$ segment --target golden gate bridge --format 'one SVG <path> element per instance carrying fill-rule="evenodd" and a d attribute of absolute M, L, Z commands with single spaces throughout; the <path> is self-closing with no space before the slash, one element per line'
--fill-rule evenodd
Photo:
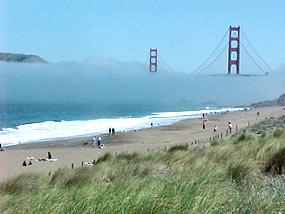
<path fill-rule="evenodd" d="M 189 73 L 194 74 L 198 74 L 202 73 L 209 74 L 213 75 L 213 70 L 221 70 L 213 66 L 219 59 L 223 60 L 221 64 L 226 65 L 225 61 L 227 60 L 227 69 L 222 69 L 223 71 L 222 75 L 230 75 L 232 74 L 249 76 L 252 75 L 266 75 L 271 72 L 273 72 L 272 68 L 266 62 L 260 55 L 250 41 L 246 35 L 239 26 L 236 27 L 230 26 L 225 33 L 222 38 L 214 49 L 208 57 L 196 68 Z M 148 68 L 149 72 L 154 73 L 158 72 L 158 59 L 162 62 L 164 69 L 168 71 L 174 71 L 167 64 L 165 60 L 158 54 L 158 49 L 152 49 L 151 47 L 149 54 L 149 64 Z M 255 68 L 255 71 L 246 73 L 241 70 L 241 54 L 242 52 L 244 57 L 247 56 L 249 60 L 254 64 Z M 227 52 L 226 57 L 222 57 L 226 50 Z M 241 40 L 241 35 L 244 40 L 244 44 Z M 227 41 L 225 41 L 227 35 L 229 36 Z M 247 44 L 250 48 L 250 50 L 246 48 Z M 247 60 L 242 60 L 244 62 L 249 61 Z M 247 68 L 242 70 L 248 70 Z"/>

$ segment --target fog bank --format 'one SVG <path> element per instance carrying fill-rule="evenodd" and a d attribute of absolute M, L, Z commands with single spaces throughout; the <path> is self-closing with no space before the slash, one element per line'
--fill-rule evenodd
<path fill-rule="evenodd" d="M 192 75 L 185 73 L 164 72 L 152 73 L 148 73 L 146 67 L 139 63 L 132 62 L 123 64 L 121 63 L 82 63 L 73 63 L 41 64 L 0 63 L 0 88 L 1 92 L 0 99 L 1 103 L 15 103 L 45 102 L 68 103 L 108 103 L 112 104 L 121 103 L 178 103 L 187 105 L 190 104 L 197 105 L 203 103 L 214 104 L 220 106 L 230 106 L 248 104 L 263 100 L 276 98 L 281 94 L 285 92 L 285 77 L 284 72 L 281 72 L 266 76 L 212 76 Z"/>

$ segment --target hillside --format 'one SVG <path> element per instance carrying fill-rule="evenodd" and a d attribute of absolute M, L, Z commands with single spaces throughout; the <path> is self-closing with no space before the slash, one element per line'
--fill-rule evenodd
<path fill-rule="evenodd" d="M 43 174 L 24 174 L 9 180 L 0 186 L 0 213 L 7 213 L 140 213 L 283 213 L 285 204 L 284 197 L 285 189 L 284 180 L 285 160 L 284 156 L 285 152 L 285 116 L 278 119 L 270 118 L 246 130 L 242 130 L 230 139 L 219 139 L 197 146 L 179 145 L 166 149 L 129 154 L 121 153 L 116 156 L 107 153 L 96 161 L 94 165 L 81 167 L 74 169 L 60 169 L 52 175 L 48 176 Z"/>
<path fill-rule="evenodd" d="M 11 53 L 1 53 L 0 51 L 0 59 L 1 61 L 12 62 L 35 63 L 48 63 L 47 61 L 36 55 L 17 54 Z"/>
<path fill-rule="evenodd" d="M 278 98 L 273 100 L 265 101 L 259 101 L 261 102 L 251 104 L 251 107 L 258 108 L 263 107 L 278 106 L 285 106 L 285 94 L 283 94 Z"/>

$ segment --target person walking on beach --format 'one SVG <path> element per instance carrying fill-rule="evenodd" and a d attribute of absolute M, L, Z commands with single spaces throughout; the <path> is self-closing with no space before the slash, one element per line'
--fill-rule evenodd
<path fill-rule="evenodd" d="M 203 129 L 204 131 L 206 126 L 205 125 L 205 121 L 203 121 Z"/>
<path fill-rule="evenodd" d="M 228 126 L 230 134 L 232 133 L 232 124 L 230 120 L 228 122 Z"/>
<path fill-rule="evenodd" d="M 94 146 L 96 146 L 96 142 L 97 140 L 95 135 L 92 139 L 93 145 Z"/>
<path fill-rule="evenodd" d="M 109 131 L 109 136 L 113 135 L 112 134 L 112 130 L 110 126 Z"/>
<path fill-rule="evenodd" d="M 3 147 L 2 149 L 2 144 L 0 142 L 0 152 L 4 151 Z"/>
<path fill-rule="evenodd" d="M 217 129 L 217 125 L 215 125 L 214 128 L 214 132 L 216 132 L 218 128 Z"/>
<path fill-rule="evenodd" d="M 101 137 L 99 135 L 98 140 L 98 147 L 102 146 L 101 145 Z"/>

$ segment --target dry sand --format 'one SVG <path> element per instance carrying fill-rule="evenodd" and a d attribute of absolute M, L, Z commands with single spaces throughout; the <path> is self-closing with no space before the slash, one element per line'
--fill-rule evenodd
<path fill-rule="evenodd" d="M 66 167 L 70 168 L 73 162 L 75 167 L 81 166 L 81 162 L 90 162 L 107 152 L 113 154 L 121 152 L 132 152 L 138 150 L 145 151 L 159 148 L 164 149 L 176 144 L 190 143 L 197 141 L 202 141 L 207 140 L 215 135 L 222 133 L 225 138 L 228 120 L 231 120 L 233 124 L 233 134 L 236 130 L 236 126 L 240 129 L 248 126 L 248 123 L 253 124 L 259 122 L 267 117 L 274 117 L 276 118 L 285 114 L 284 108 L 280 107 L 268 107 L 239 112 L 234 112 L 222 115 L 209 115 L 206 124 L 206 130 L 202 130 L 202 124 L 203 118 L 188 119 L 171 125 L 156 127 L 134 131 L 117 133 L 112 136 L 102 135 L 102 141 L 105 145 L 105 149 L 100 149 L 92 147 L 91 138 L 81 138 L 69 140 L 64 140 L 43 142 L 6 147 L 4 152 L 0 152 L 0 183 L 10 177 L 25 172 L 36 172 L 53 173 L 59 168 Z M 33 156 L 36 158 L 47 158 L 47 152 L 51 152 L 53 158 L 58 158 L 57 162 L 48 162 L 44 161 L 40 162 L 33 161 L 33 165 L 25 167 L 22 166 L 22 162 L 29 156 Z M 215 134 L 213 128 L 216 124 L 219 130 Z M 82 144 L 89 141 L 87 146 Z M 260 115 L 256 114 L 260 111 Z"/>

